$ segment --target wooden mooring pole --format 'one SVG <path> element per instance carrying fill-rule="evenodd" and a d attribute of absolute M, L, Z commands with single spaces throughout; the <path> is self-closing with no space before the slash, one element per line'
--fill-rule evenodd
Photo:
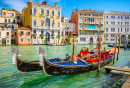
<path fill-rule="evenodd" d="M 100 71 L 100 64 L 101 52 L 101 30 L 99 30 L 98 40 L 99 44 L 99 52 L 98 65 L 98 73 L 97 71 L 98 75 Z"/>
<path fill-rule="evenodd" d="M 116 41 L 114 53 L 113 64 L 115 63 L 115 57 L 117 45 L 117 34 L 116 36 Z"/>
<path fill-rule="evenodd" d="M 73 47 L 72 58 L 72 59 L 74 63 L 75 51 L 75 36 L 73 36 Z"/>
<path fill-rule="evenodd" d="M 126 38 L 124 38 L 124 52 L 126 48 Z"/>
<path fill-rule="evenodd" d="M 118 48 L 117 60 L 118 61 L 120 48 L 120 35 L 119 37 Z"/>

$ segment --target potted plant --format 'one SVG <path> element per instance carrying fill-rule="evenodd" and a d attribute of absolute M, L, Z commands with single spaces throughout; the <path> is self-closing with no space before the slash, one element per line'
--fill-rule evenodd
<path fill-rule="evenodd" d="M 44 38 L 44 34 L 41 33 L 40 36 L 42 38 Z"/>
<path fill-rule="evenodd" d="M 20 35 L 21 36 L 23 36 L 22 32 Z"/>
<path fill-rule="evenodd" d="M 35 40 L 35 37 L 36 39 L 37 33 L 33 33 L 32 36 Z"/>
<path fill-rule="evenodd" d="M 51 35 L 51 36 L 55 36 L 53 32 Z"/>

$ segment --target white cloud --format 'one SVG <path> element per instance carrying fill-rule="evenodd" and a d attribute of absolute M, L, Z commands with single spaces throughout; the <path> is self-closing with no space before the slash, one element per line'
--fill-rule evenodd
<path fill-rule="evenodd" d="M 21 14 L 22 9 L 27 6 L 27 2 L 30 0 L 4 0 L 2 1 L 5 5 L 6 3 L 10 9 L 14 9 L 20 12 Z M 6 8 L 6 7 L 5 6 L 5 8 Z"/>

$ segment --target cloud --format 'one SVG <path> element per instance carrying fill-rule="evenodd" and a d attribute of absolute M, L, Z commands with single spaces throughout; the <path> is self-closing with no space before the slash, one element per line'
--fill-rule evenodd
<path fill-rule="evenodd" d="M 20 12 L 21 14 L 22 9 L 27 6 L 27 2 L 30 0 L 3 0 L 2 2 L 7 5 L 9 5 L 7 6 L 11 9 L 14 9 Z M 6 7 L 5 6 L 5 8 L 6 8 Z"/>

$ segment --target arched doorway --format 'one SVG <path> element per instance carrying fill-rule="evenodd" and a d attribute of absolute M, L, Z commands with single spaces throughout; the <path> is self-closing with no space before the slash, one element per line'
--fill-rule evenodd
<path fill-rule="evenodd" d="M 48 18 L 46 18 L 46 26 L 49 30 L 50 26 L 50 19 Z"/>
<path fill-rule="evenodd" d="M 46 33 L 45 38 L 45 43 L 50 43 L 50 34 L 48 33 Z"/>
<path fill-rule="evenodd" d="M 93 43 L 93 37 L 90 37 L 90 43 Z"/>
<path fill-rule="evenodd" d="M 6 39 L 4 38 L 2 38 L 2 45 L 6 45 Z"/>
<path fill-rule="evenodd" d="M 129 40 L 130 39 L 130 35 L 128 35 Z"/>

